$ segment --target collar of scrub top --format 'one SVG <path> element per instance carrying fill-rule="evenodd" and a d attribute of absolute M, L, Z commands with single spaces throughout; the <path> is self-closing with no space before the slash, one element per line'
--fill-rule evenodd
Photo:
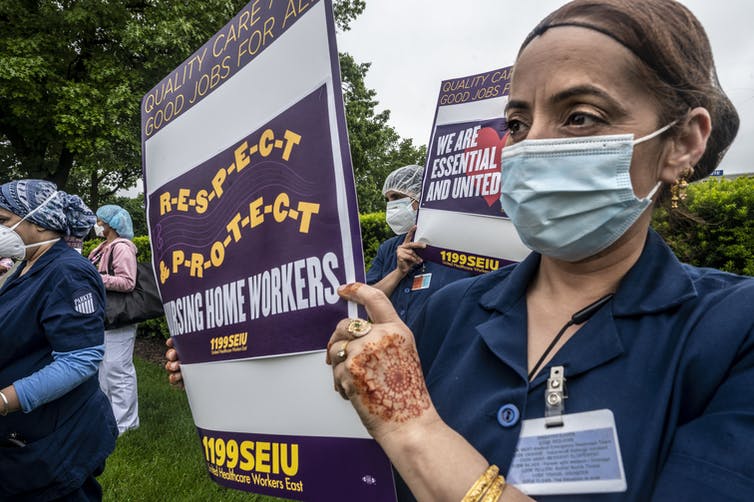
<path fill-rule="evenodd" d="M 697 296 L 696 290 L 691 279 L 679 261 L 657 233 L 650 229 L 644 249 L 638 261 L 621 282 L 613 300 L 613 313 L 615 317 L 631 316 L 661 312 L 678 306 L 688 300 Z M 526 259 L 510 271 L 508 280 L 499 284 L 480 297 L 480 304 L 486 308 L 504 312 L 510 309 L 524 293 L 539 264 L 540 258 L 538 253 L 532 252 Z"/>
<path fill-rule="evenodd" d="M 655 313 L 674 308 L 697 295 L 690 277 L 670 249 L 654 231 L 650 229 L 645 248 L 636 264 L 621 282 L 610 305 L 596 313 L 591 322 L 600 325 L 600 335 L 582 342 L 590 345 L 589 357 L 571 361 L 566 373 L 573 377 L 623 353 L 623 346 L 614 323 L 613 318 Z M 517 265 L 493 273 L 507 280 L 501 280 L 480 297 L 479 303 L 483 308 L 496 311 L 503 315 L 511 315 L 518 304 L 525 301 L 525 292 L 539 266 L 540 254 L 533 252 Z M 497 356 L 526 378 L 528 372 L 525 366 L 525 341 L 500 336 L 500 321 L 494 317 L 476 327 L 483 338 Z M 540 371 L 529 385 L 533 388 L 546 380 L 549 371 Z M 567 343 L 549 364 L 558 363 L 557 357 L 569 349 Z M 580 330 L 595 328 L 587 322 Z M 522 345 L 524 354 L 518 354 Z"/>
<path fill-rule="evenodd" d="M 53 261 L 60 253 L 69 247 L 67 243 L 62 239 L 57 241 L 41 256 L 37 260 L 32 266 L 30 270 L 20 278 L 16 278 L 16 275 L 21 273 L 22 267 L 18 265 L 13 277 L 9 277 L 6 282 L 20 283 L 35 275 L 49 263 Z M 19 263 L 23 263 L 27 260 L 25 260 Z"/>

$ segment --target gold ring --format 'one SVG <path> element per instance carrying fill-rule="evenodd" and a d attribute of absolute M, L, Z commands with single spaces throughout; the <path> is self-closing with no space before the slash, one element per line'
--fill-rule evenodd
<path fill-rule="evenodd" d="M 347 350 L 347 345 L 349 344 L 350 340 L 346 340 L 336 354 L 336 355 L 339 359 L 344 360 L 347 358 L 347 353 L 346 348 Z"/>
<path fill-rule="evenodd" d="M 358 318 L 355 319 L 351 319 L 347 327 L 346 331 L 350 334 L 355 338 L 359 338 L 364 336 L 369 333 L 373 325 L 368 321 Z"/>

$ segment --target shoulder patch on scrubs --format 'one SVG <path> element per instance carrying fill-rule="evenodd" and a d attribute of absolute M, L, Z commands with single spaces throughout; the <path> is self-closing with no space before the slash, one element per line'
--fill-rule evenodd
<path fill-rule="evenodd" d="M 96 310 L 96 306 L 94 294 L 90 291 L 86 290 L 79 290 L 74 293 L 73 304 L 76 311 L 82 314 L 93 314 Z"/>

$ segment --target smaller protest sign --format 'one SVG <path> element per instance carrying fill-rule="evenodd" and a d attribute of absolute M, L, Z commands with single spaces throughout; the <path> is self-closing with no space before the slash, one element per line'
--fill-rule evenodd
<path fill-rule="evenodd" d="M 481 273 L 494 270 L 506 264 L 523 259 L 530 252 L 521 242 L 515 229 L 503 211 L 500 201 L 501 179 L 501 155 L 507 140 L 507 129 L 504 114 L 510 84 L 511 66 L 480 74 L 448 80 L 442 82 L 425 171 L 415 239 L 429 244 L 421 253 L 422 258 L 456 268 Z"/>

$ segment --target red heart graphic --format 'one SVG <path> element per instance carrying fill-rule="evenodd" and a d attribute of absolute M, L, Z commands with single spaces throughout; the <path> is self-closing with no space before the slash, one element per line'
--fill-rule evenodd
<path fill-rule="evenodd" d="M 490 207 L 500 198 L 500 185 L 501 159 L 502 151 L 507 141 L 508 130 L 501 139 L 497 131 L 491 127 L 483 127 L 478 132 L 476 146 L 470 147 L 464 150 L 469 162 L 465 176 L 474 176 L 497 173 L 496 180 L 496 191 L 482 196 Z M 470 157 L 468 153 L 478 151 L 474 157 Z M 480 176 L 479 183 L 484 178 Z"/>

